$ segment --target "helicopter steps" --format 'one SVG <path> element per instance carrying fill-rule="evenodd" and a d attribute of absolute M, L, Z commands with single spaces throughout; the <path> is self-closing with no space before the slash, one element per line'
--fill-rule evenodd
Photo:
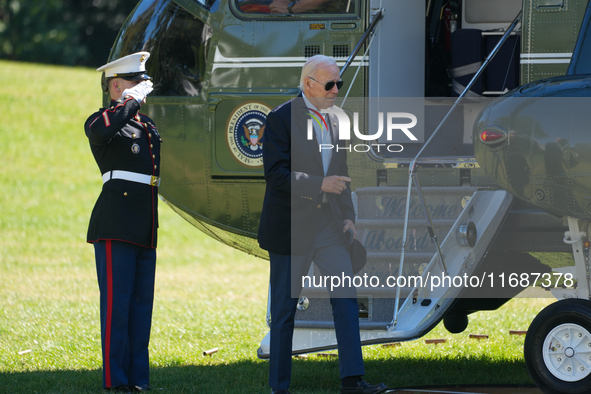
<path fill-rule="evenodd" d="M 376 278 L 372 283 L 377 285 L 357 287 L 358 302 L 360 309 L 360 332 L 362 345 L 415 339 L 427 333 L 444 317 L 446 311 L 464 288 L 451 285 L 451 279 L 442 284 L 433 278 L 470 276 L 475 272 L 502 223 L 511 204 L 512 196 L 501 190 L 478 191 L 474 188 L 463 187 L 435 188 L 423 188 L 427 208 L 431 214 L 434 229 L 439 241 L 447 269 L 443 265 L 427 230 L 428 225 L 416 196 L 411 196 L 407 242 L 401 276 L 420 278 L 416 286 L 387 286 L 388 277 L 397 277 L 400 269 L 407 188 L 381 187 L 358 189 L 355 194 L 357 218 L 356 223 L 357 237 L 367 249 L 368 255 L 366 267 L 356 275 L 361 277 Z M 292 353 L 299 354 L 336 348 L 336 342 L 330 301 L 327 297 L 326 288 L 309 288 L 303 288 L 301 296 L 307 298 L 308 306 L 296 311 Z M 457 235 L 461 227 L 471 222 L 475 225 L 477 234 L 473 246 L 467 245 L 467 241 Z M 261 343 L 258 353 L 259 358 L 268 358 L 269 332 Z M 395 314 L 397 292 L 399 291 L 398 314 Z"/>
<path fill-rule="evenodd" d="M 397 277 L 400 265 L 407 193 L 407 189 L 403 187 L 374 187 L 359 189 L 355 192 L 357 237 L 366 248 L 368 255 L 366 267 L 356 275 L 379 278 L 379 287 L 357 287 L 360 309 L 360 323 L 362 329 L 373 329 L 384 330 L 393 318 L 396 287 L 389 287 L 387 283 L 388 277 Z M 416 196 L 411 195 L 407 244 L 403 269 L 403 276 L 419 276 L 437 251 L 432 242 L 427 229 L 427 221 Z M 476 189 L 465 187 L 448 187 L 444 188 L 424 188 L 423 193 L 434 224 L 434 230 L 441 242 L 452 227 L 468 201 Z M 305 288 L 301 295 L 313 300 L 305 311 L 300 310 L 296 312 L 296 328 L 332 327 L 332 316 L 330 302 L 325 288 Z M 412 289 L 412 286 L 402 286 L 400 295 L 405 299 Z"/>

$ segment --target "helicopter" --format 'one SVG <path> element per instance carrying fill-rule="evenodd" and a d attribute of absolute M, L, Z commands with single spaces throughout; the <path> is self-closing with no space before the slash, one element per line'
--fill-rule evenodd
<path fill-rule="evenodd" d="M 141 0 L 125 22 L 113 46 L 110 60 L 143 50 L 151 53 L 146 72 L 155 79 L 154 91 L 143 108 L 160 128 L 163 140 L 160 194 L 170 207 L 198 229 L 225 244 L 261 258 L 269 258 L 256 239 L 265 186 L 262 159 L 266 115 L 274 108 L 297 95 L 301 68 L 309 57 L 322 53 L 335 59 L 345 82 L 338 106 L 350 123 L 348 163 L 356 210 L 358 237 L 367 250 L 367 263 L 358 278 L 370 278 L 357 288 L 362 345 L 417 339 L 442 321 L 451 333 L 461 332 L 468 326 L 468 315 L 478 310 L 494 310 L 538 281 L 559 300 L 536 316 L 526 336 L 525 357 L 530 376 L 545 393 L 577 393 L 591 390 L 591 364 L 586 346 L 591 346 L 591 322 L 588 225 L 591 215 L 589 150 L 583 130 L 588 123 L 585 98 L 591 93 L 588 0 L 465 0 L 459 1 L 302 0 L 279 8 L 270 0 Z M 293 344 L 294 355 L 337 347 L 325 285 L 305 287 L 299 300 Z M 574 266 L 550 269 L 529 252 L 561 252 L 573 254 Z M 269 335 L 261 340 L 258 357 L 268 358 Z"/>

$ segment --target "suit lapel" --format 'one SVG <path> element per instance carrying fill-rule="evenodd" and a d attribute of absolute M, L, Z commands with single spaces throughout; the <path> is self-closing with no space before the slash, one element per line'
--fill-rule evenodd
<path fill-rule="evenodd" d="M 340 154 L 337 150 L 335 146 L 338 146 L 338 124 L 336 124 L 334 117 L 330 114 L 328 114 L 328 119 L 327 121 L 332 139 L 332 144 L 335 148 L 333 148 L 331 160 L 327 173 L 327 175 L 333 174 L 334 169 L 333 168 L 338 165 L 338 162 Z"/>
<path fill-rule="evenodd" d="M 309 147 L 321 168 L 322 168 L 322 158 L 320 152 L 320 146 L 316 134 L 316 133 L 313 129 L 312 134 L 313 139 L 309 140 L 307 138 L 307 120 L 311 118 L 308 114 L 310 111 L 306 107 L 303 98 L 301 94 L 293 101 L 292 112 L 292 119 L 295 119 L 294 125 L 299 131 Z"/>

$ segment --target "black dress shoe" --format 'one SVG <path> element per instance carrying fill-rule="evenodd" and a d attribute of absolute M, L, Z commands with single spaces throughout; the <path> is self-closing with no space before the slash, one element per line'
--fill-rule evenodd
<path fill-rule="evenodd" d="M 376 385 L 372 385 L 363 380 L 357 382 L 357 387 L 345 387 L 341 386 L 340 391 L 341 394 L 377 394 L 385 392 L 389 388 L 383 383 L 381 383 Z"/>
<path fill-rule="evenodd" d="M 107 388 L 105 389 L 111 392 L 128 393 L 130 393 L 132 392 L 131 386 L 130 388 L 128 385 L 121 385 L 120 386 L 110 387 L 112 388 Z"/>
<path fill-rule="evenodd" d="M 133 392 L 144 392 L 149 391 L 151 390 L 151 386 L 148 384 L 144 384 L 142 385 L 137 385 L 133 387 Z"/>
<path fill-rule="evenodd" d="M 288 389 L 285 389 L 281 390 L 272 390 L 272 394 L 290 394 L 289 390 Z"/>

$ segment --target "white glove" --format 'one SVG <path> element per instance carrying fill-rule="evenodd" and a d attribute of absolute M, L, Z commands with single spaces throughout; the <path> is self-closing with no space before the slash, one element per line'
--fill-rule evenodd
<path fill-rule="evenodd" d="M 153 91 L 153 83 L 149 80 L 145 80 L 140 83 L 136 85 L 132 88 L 126 89 L 122 92 L 124 97 L 128 95 L 133 97 L 135 99 L 141 104 L 148 94 Z"/>

